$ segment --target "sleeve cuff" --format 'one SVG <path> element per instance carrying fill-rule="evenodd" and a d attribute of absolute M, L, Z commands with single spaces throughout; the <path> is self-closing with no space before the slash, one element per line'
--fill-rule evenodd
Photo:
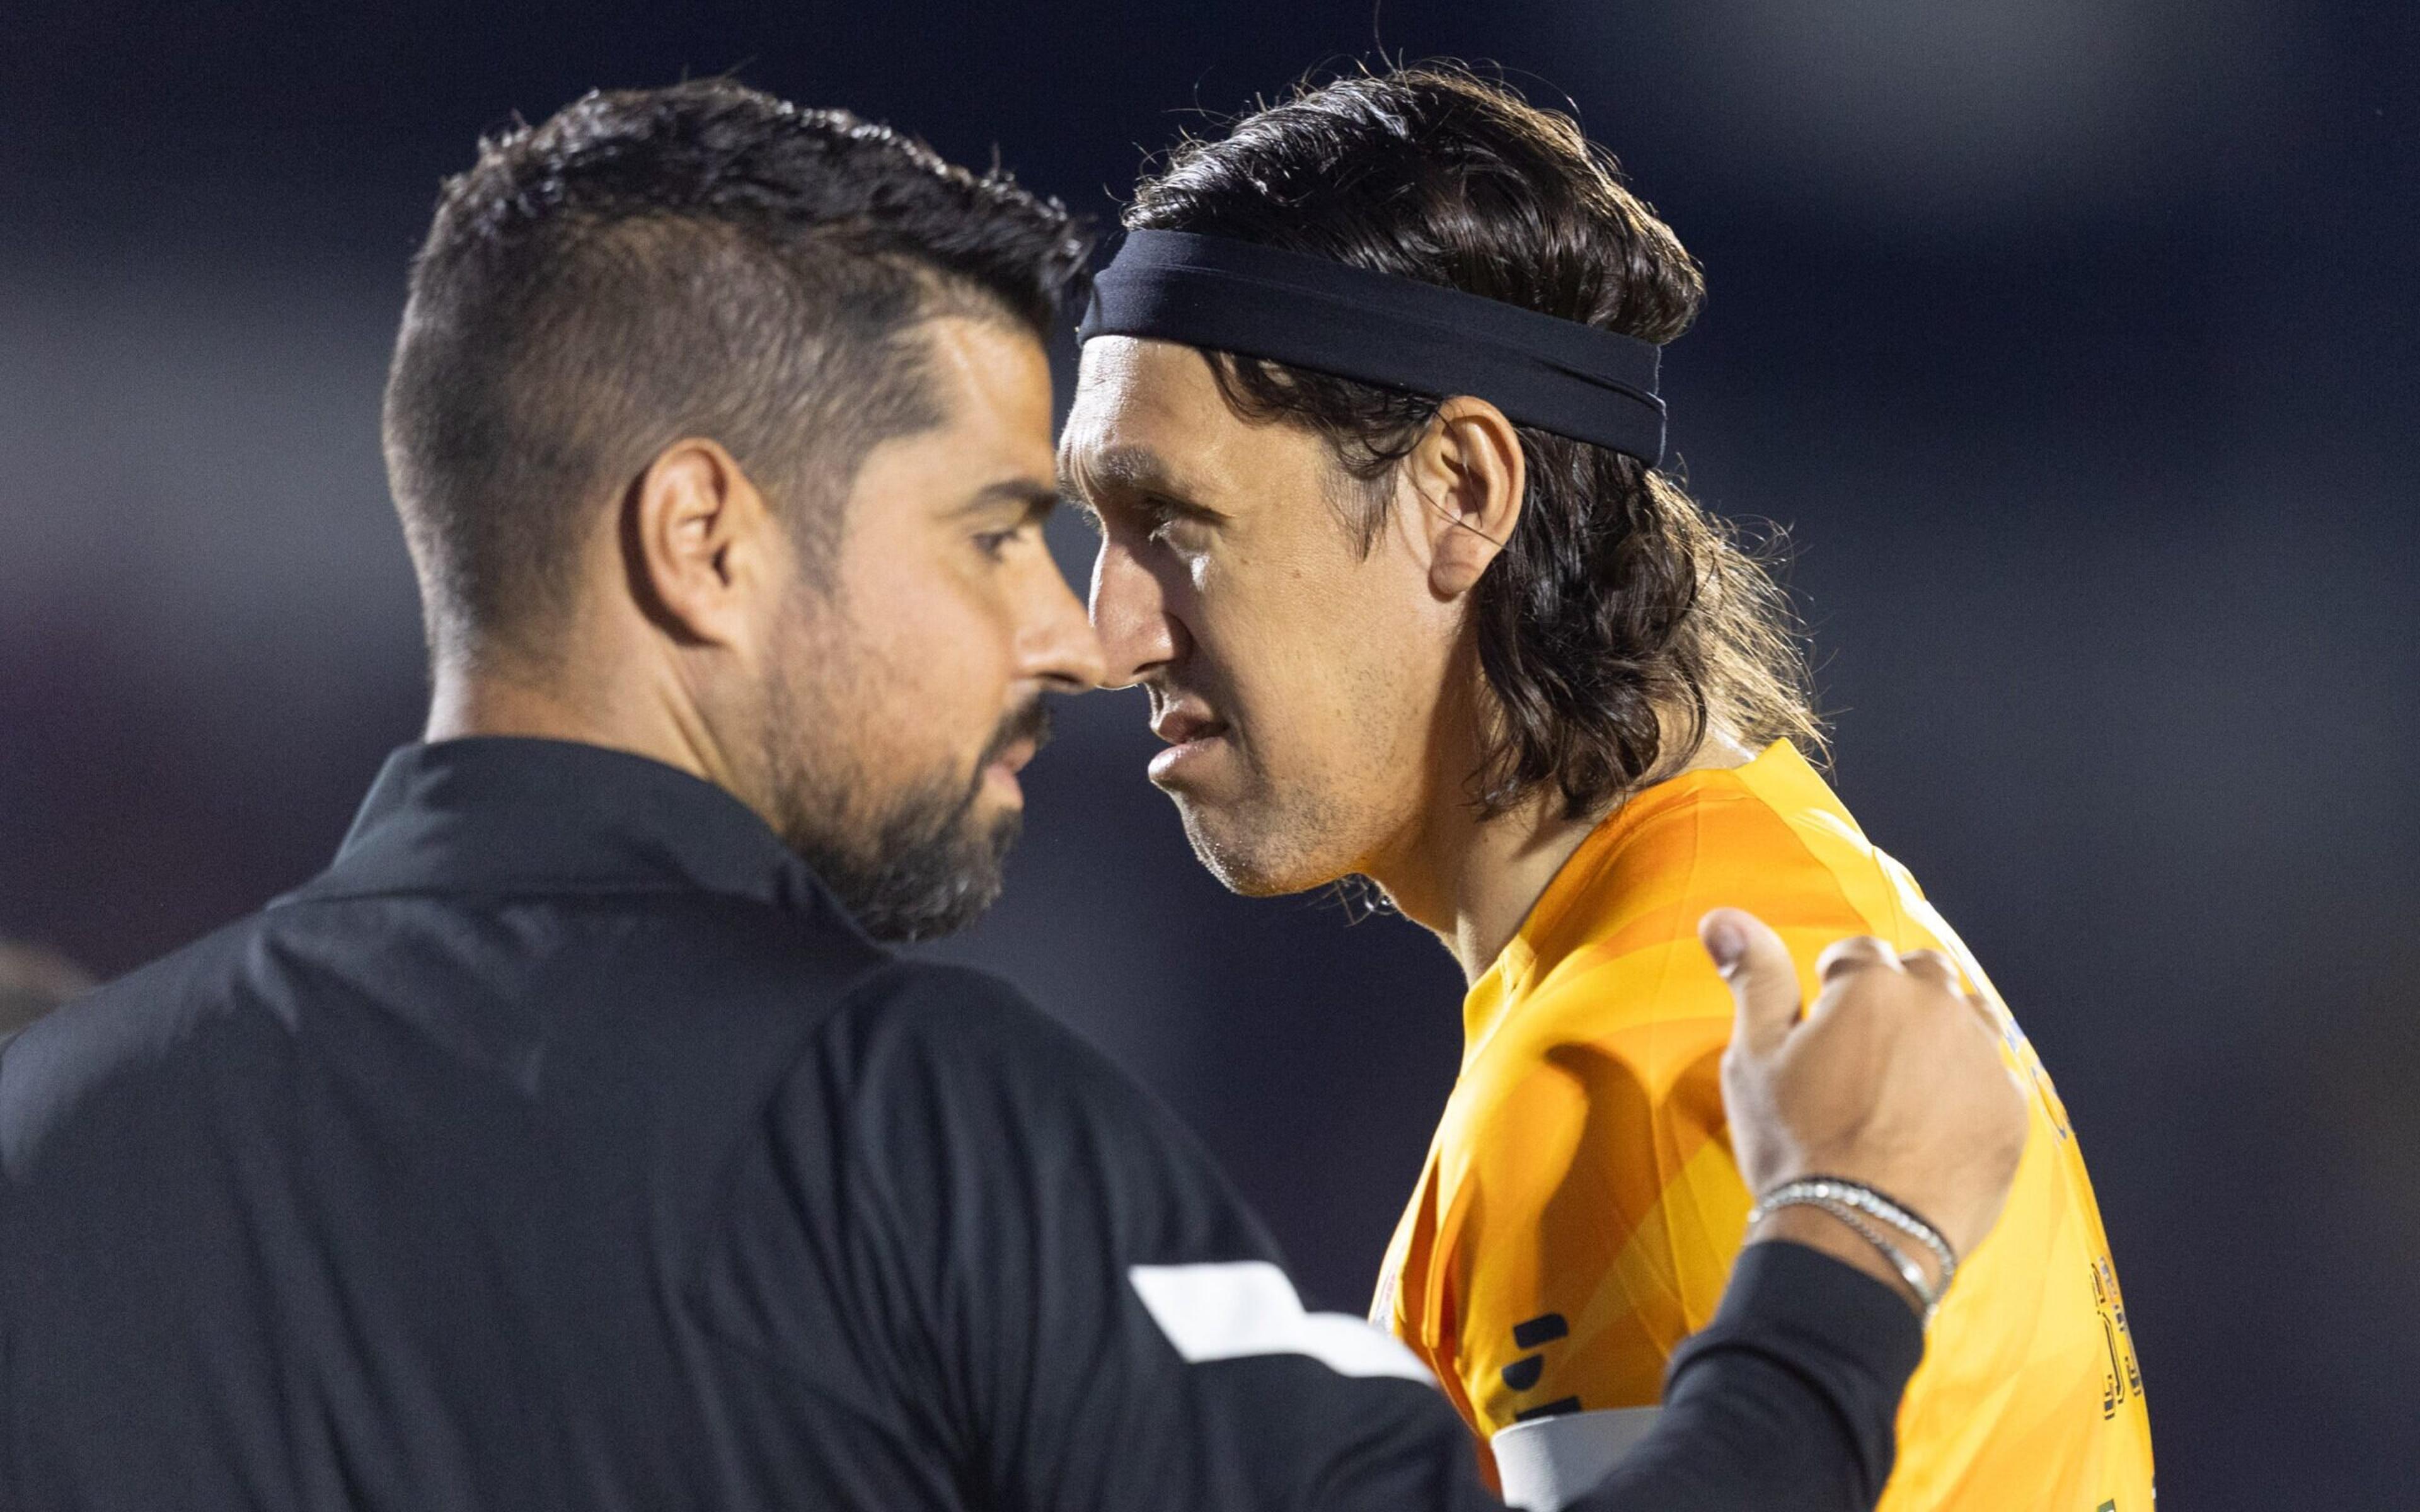
<path fill-rule="evenodd" d="M 1735 1263 L 1724 1299 L 1714 1323 L 1677 1350 L 1672 1368 L 1675 1376 L 1701 1347 L 1718 1347 L 1728 1335 L 1770 1334 L 1798 1339 L 1842 1362 L 1865 1369 L 1885 1385 L 1901 1388 L 1921 1361 L 1925 1345 L 1922 1324 L 1905 1300 L 1885 1283 L 1809 1246 L 1778 1240 L 1745 1245 Z"/>
<path fill-rule="evenodd" d="M 1772 1241 L 1747 1245 L 1741 1251 L 1716 1319 L 1675 1351 L 1667 1378 L 1665 1400 L 1674 1402 L 1693 1367 L 1714 1356 L 1742 1350 L 1779 1366 L 1820 1397 L 1846 1436 L 1869 1485 L 1878 1494 L 1895 1457 L 1895 1419 L 1906 1383 L 1924 1356 L 1923 1326 L 1906 1302 L 1888 1286 L 1838 1259 L 1792 1242 Z"/>

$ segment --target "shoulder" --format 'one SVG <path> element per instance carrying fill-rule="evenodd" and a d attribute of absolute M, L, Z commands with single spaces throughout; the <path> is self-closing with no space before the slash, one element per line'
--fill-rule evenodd
<path fill-rule="evenodd" d="M 258 949 L 262 919 L 256 915 L 227 926 L 83 995 L 0 1042 L 0 1170 L 21 1171 L 32 1157 L 41 1134 L 93 1100 L 116 1095 L 150 1103 L 166 1088 L 225 1058 L 245 1039 L 273 1033 L 273 1026 L 252 1022 L 225 987 L 241 977 L 245 961 Z"/>
<path fill-rule="evenodd" d="M 1008 980 L 976 968 L 916 961 L 893 961 L 860 978 L 835 1013 L 832 1036 L 853 1061 L 874 1068 L 905 1062 L 959 1073 L 1082 1081 L 1126 1079 L 1099 1051 L 1041 1008 Z"/>
<path fill-rule="evenodd" d="M 1742 768 L 1699 772 L 1646 791 L 1605 822 L 1553 885 L 1553 915 L 1531 923 L 1472 1000 L 1477 1034 L 1447 1120 L 1476 1149 L 1571 1145 L 1581 1123 L 1608 1121 L 1640 1127 L 1685 1106 L 1694 1120 L 1719 1124 L 1717 1060 L 1728 1041 L 1734 1006 L 1697 937 L 1699 921 L 1714 907 L 1743 907 L 1770 922 L 1792 943 L 1811 983 L 1814 960 L 1832 940 L 1861 933 L 1896 933 L 1858 879 L 1890 864 L 1865 839 L 1820 777 L 1792 749 L 1777 747 Z"/>
<path fill-rule="evenodd" d="M 1605 1006 L 1636 999 L 1642 991 L 1659 999 L 1687 981 L 1709 984 L 1696 939 L 1699 921 L 1713 907 L 1738 907 L 1757 914 L 1803 952 L 1807 968 L 1824 946 L 1845 935 L 1872 933 L 1904 949 L 1939 944 L 1937 921 L 1908 871 L 1872 843 L 1820 774 L 1792 748 L 1778 744 L 1742 767 L 1696 773 L 1643 792 L 1608 818 L 1574 858 L 1554 913 L 1525 931 L 1521 989 L 1541 1006 L 1557 996 Z"/>
<path fill-rule="evenodd" d="M 1618 813 L 1607 823 L 1616 839 L 1590 869 L 1552 941 L 1542 941 L 1541 954 L 1581 955 L 1586 965 L 1628 952 L 1695 942 L 1698 920 L 1713 906 L 1736 906 L 1758 912 L 1778 926 L 1788 920 L 1831 923 L 1849 921 L 1854 913 L 1842 885 L 1838 856 L 1825 855 L 1819 843 L 1827 815 L 1823 810 L 1786 803 L 1786 796 L 1737 771 L 1699 774 L 1678 794 L 1643 794 L 1635 813 Z M 1854 833 L 1843 812 L 1838 822 Z"/>
<path fill-rule="evenodd" d="M 834 1011 L 797 1075 L 819 1077 L 870 1118 L 895 1127 L 914 1119 L 964 1132 L 1053 1128 L 1122 1132 L 1156 1148 L 1192 1143 L 1172 1113 L 1127 1072 L 1001 976 L 955 965 L 901 960 L 862 977 Z"/>
<path fill-rule="evenodd" d="M 1204 1147 L 1169 1107 L 1121 1067 L 999 977 L 957 966 L 899 962 L 861 980 L 791 1071 L 779 1096 L 773 1121 L 788 1162 L 845 1167 L 849 1181 L 901 1222 L 939 1222 L 955 1233 L 983 1213 L 1003 1230 L 1026 1231 L 1047 1209 L 1052 1219 L 1125 1235 L 1153 1253 L 1192 1242 L 1167 1237 L 1216 1232 L 1257 1254 L 1267 1248 Z"/>

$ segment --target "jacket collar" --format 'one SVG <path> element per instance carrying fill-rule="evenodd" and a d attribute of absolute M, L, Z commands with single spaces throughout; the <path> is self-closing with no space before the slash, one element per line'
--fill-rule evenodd
<path fill-rule="evenodd" d="M 645 757 L 592 745 L 520 737 L 473 737 L 403 747 L 389 756 L 329 870 L 282 902 L 403 892 L 579 893 L 699 890 L 739 897 L 829 920 L 855 934 L 855 926 L 808 866 L 748 806 L 714 784 Z"/>

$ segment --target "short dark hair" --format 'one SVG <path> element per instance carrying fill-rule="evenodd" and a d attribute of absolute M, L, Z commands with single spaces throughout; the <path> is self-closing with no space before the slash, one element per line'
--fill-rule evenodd
<path fill-rule="evenodd" d="M 1703 297 L 1701 271 L 1669 229 L 1621 182 L 1617 164 L 1569 116 L 1533 107 L 1507 87 L 1455 66 L 1431 64 L 1336 79 L 1233 122 L 1223 138 L 1183 142 L 1140 187 L 1125 225 L 1228 237 L 1453 288 L 1661 344 L 1687 329 Z M 1518 525 L 1474 595 L 1479 654 L 1497 716 L 1474 795 L 1491 814 L 1552 785 L 1574 818 L 1600 811 L 1697 747 L 1712 722 L 1756 745 L 1785 737 L 1820 748 L 1799 642 L 1784 594 L 1758 559 L 1691 501 L 1674 476 L 1602 447 L 1521 426 L 1528 483 Z M 1387 517 L 1397 465 L 1425 435 L 1445 395 L 1413 394 L 1225 353 L 1209 354 L 1227 403 L 1247 419 L 1289 419 L 1325 436 L 1352 484 L 1345 502 L 1367 550 Z"/>
<path fill-rule="evenodd" d="M 626 486 L 663 447 L 690 434 L 721 440 L 780 505 L 811 569 L 837 528 L 837 509 L 804 507 L 838 496 L 876 442 L 938 424 L 915 328 L 939 313 L 1005 318 L 1044 337 L 1082 280 L 1090 245 L 1058 201 L 1036 198 L 998 170 L 980 176 L 947 162 L 920 142 L 840 110 L 806 110 L 718 78 L 648 90 L 591 93 L 546 121 L 482 140 L 474 166 L 445 182 L 428 238 L 416 261 L 385 397 L 384 436 L 391 483 L 421 577 L 433 652 L 517 638 L 568 599 L 573 550 L 601 494 Z"/>

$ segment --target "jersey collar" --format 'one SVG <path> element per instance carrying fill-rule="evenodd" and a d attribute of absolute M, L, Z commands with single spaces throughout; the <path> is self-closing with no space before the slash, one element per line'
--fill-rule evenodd
<path fill-rule="evenodd" d="M 746 804 L 710 782 L 644 756 L 591 745 L 524 737 L 473 737 L 406 746 L 389 756 L 329 871 L 284 901 L 422 891 L 557 893 L 699 890 L 747 898 L 856 931 L 812 870 Z"/>

